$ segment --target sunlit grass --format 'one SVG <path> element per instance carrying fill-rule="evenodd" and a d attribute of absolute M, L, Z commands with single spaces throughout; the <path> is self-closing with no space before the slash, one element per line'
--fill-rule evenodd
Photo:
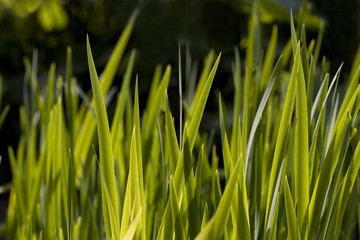
<path fill-rule="evenodd" d="M 92 92 L 80 97 L 72 71 L 72 49 L 67 50 L 66 73 L 64 77 L 55 75 L 55 63 L 50 66 L 46 92 L 39 88 L 34 70 L 29 61 L 25 61 L 30 92 L 24 95 L 25 106 L 20 107 L 21 136 L 17 150 L 9 146 L 9 157 L 13 176 L 6 222 L 3 229 L 7 239 L 160 239 L 304 239 L 351 238 L 360 228 L 360 175 L 359 113 L 360 107 L 360 47 L 347 81 L 348 85 L 343 101 L 337 90 L 340 69 L 333 78 L 317 63 L 319 44 L 313 41 L 307 46 L 304 27 L 297 31 L 291 17 L 291 37 L 280 57 L 276 59 L 278 29 L 274 27 L 264 59 L 260 57 L 258 9 L 254 8 L 250 19 L 245 60 L 245 67 L 241 67 L 240 51 L 235 48 L 233 65 L 234 102 L 225 102 L 219 93 L 220 153 L 214 146 L 208 151 L 208 133 L 201 133 L 200 127 L 213 82 L 217 81 L 216 72 L 222 55 L 210 51 L 204 61 L 202 72 L 193 91 L 185 85 L 186 92 L 179 96 L 187 96 L 180 105 L 181 119 L 174 119 L 170 109 L 167 91 L 173 67 L 169 66 L 163 72 L 160 66 L 156 69 L 143 114 L 139 113 L 138 78 L 133 72 L 136 50 L 131 51 L 121 88 L 115 100 L 115 115 L 110 119 L 105 101 L 134 26 L 137 12 L 133 15 L 121 36 L 102 74 L 98 76 L 90 45 L 91 39 L 86 41 L 88 62 Z M 136 81 L 134 95 L 130 94 L 130 81 Z M 180 87 L 183 78 L 179 75 Z M 228 114 L 233 105 L 232 115 Z M 318 38 L 322 39 L 322 29 Z M 1 122 L 6 108 L 0 117 Z"/>

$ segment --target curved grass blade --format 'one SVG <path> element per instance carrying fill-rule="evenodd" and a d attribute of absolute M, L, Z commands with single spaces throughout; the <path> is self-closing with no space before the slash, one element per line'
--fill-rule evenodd
<path fill-rule="evenodd" d="M 119 135 L 119 122 L 123 121 L 125 110 L 125 103 L 129 94 L 128 94 L 131 77 L 135 60 L 136 52 L 135 50 L 132 50 L 130 56 L 125 73 L 120 91 L 120 92 L 117 99 L 116 107 L 115 111 L 111 128 L 111 132 L 112 140 L 114 145 L 118 143 Z"/>
<path fill-rule="evenodd" d="M 264 94 L 260 102 L 258 109 L 254 118 L 249 137 L 248 144 L 246 151 L 245 170 L 245 177 L 247 173 L 247 169 L 251 152 L 252 146 L 257 128 L 266 105 L 267 101 L 269 98 L 272 89 L 276 79 L 277 79 L 278 75 L 279 67 L 281 66 L 282 62 L 282 56 L 280 56 L 273 71 L 271 75 L 270 81 L 267 86 L 265 90 Z"/>
<path fill-rule="evenodd" d="M 279 173 L 279 168 L 280 162 L 283 157 L 282 154 L 286 145 L 287 137 L 289 133 L 289 129 L 291 124 L 291 119 L 293 111 L 294 104 L 296 92 L 297 80 L 297 75 L 301 59 L 300 58 L 300 44 L 298 44 L 294 58 L 295 59 L 290 78 L 290 81 L 285 98 L 277 136 L 274 154 L 270 175 L 267 200 L 266 215 L 265 219 L 269 219 L 269 214 L 270 206 L 274 193 L 274 188 L 277 177 Z"/>
<path fill-rule="evenodd" d="M 113 209 L 112 213 L 114 216 L 113 218 L 108 215 L 108 204 L 106 203 L 106 199 L 104 185 L 102 188 L 103 210 L 107 236 L 109 240 L 112 237 L 118 236 L 115 231 L 115 229 L 110 229 L 110 225 L 115 225 L 119 226 L 118 219 L 119 221 L 118 197 L 115 178 L 114 163 L 112 148 L 111 137 L 110 133 L 109 126 L 105 104 L 103 95 L 96 71 L 90 47 L 89 40 L 87 36 L 87 48 L 88 62 L 90 74 L 92 88 L 94 96 L 97 128 L 99 141 L 100 163 L 101 168 L 104 173 L 104 182 L 107 187 L 109 191 L 110 202 L 111 202 Z M 116 222 L 112 224 L 110 224 L 114 218 Z"/>
<path fill-rule="evenodd" d="M 134 26 L 137 15 L 137 11 L 135 11 L 131 17 L 119 39 L 109 60 L 101 77 L 101 81 L 99 85 L 103 95 L 107 94 L 114 78 L 118 66 L 124 52 Z M 81 171 L 80 166 L 85 160 L 89 151 L 93 134 L 95 130 L 96 123 L 92 112 L 87 110 L 83 119 L 79 119 L 77 120 L 82 122 L 82 126 L 79 131 L 77 135 L 77 140 L 74 147 L 74 157 L 75 169 L 77 172 L 77 177 L 81 177 Z M 94 97 L 91 102 L 91 106 L 95 106 Z M 81 116 L 76 116 L 78 118 Z"/>
<path fill-rule="evenodd" d="M 318 176 L 316 180 L 316 184 L 310 201 L 309 208 L 309 236 L 313 236 L 315 229 L 320 219 L 321 213 L 324 204 L 324 201 L 328 187 L 331 181 L 337 165 L 340 154 L 343 141 L 348 122 L 347 117 L 343 115 L 336 129 L 334 128 L 333 137 L 329 147 L 329 149 L 323 161 L 321 171 Z M 354 105 L 357 98 L 360 93 L 360 87 L 359 85 L 348 104 L 348 109 L 351 109 Z"/>
<path fill-rule="evenodd" d="M 202 117 L 205 107 L 206 102 L 208 98 L 211 86 L 221 57 L 221 53 L 220 53 L 205 83 L 200 96 L 197 101 L 198 102 L 194 102 L 195 106 L 194 112 L 192 116 L 191 120 L 189 124 L 189 128 L 188 132 L 189 136 L 190 150 L 191 151 L 194 145 L 196 137 L 198 133 L 198 128 L 199 128 Z"/>
<path fill-rule="evenodd" d="M 189 116 L 192 117 L 194 114 L 194 112 L 200 97 L 201 97 L 203 89 L 204 89 L 207 79 L 211 71 L 211 64 L 212 64 L 214 60 L 215 54 L 213 50 L 211 50 L 205 59 L 203 69 L 198 83 L 193 98 L 190 108 L 190 112 Z"/>
<path fill-rule="evenodd" d="M 157 129 L 153 126 L 156 126 L 156 114 L 158 110 L 159 106 L 160 106 L 164 96 L 166 88 L 167 88 L 170 80 L 171 74 L 171 67 L 172 66 L 168 65 L 163 76 L 157 89 L 155 95 L 151 101 L 152 101 L 148 107 L 147 109 L 146 107 L 146 113 L 145 130 L 144 136 L 146 140 L 152 135 L 153 131 L 153 129 Z"/>

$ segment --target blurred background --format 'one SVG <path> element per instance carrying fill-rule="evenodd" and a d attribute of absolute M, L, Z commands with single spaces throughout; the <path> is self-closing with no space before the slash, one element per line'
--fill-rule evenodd
<path fill-rule="evenodd" d="M 10 110 L 0 133 L 0 153 L 3 157 L 0 169 L 0 185 L 9 182 L 11 178 L 7 158 L 7 148 L 10 144 L 16 148 L 19 134 L 18 110 L 23 98 L 24 64 L 24 57 L 31 59 L 36 55 L 38 67 L 38 78 L 41 84 L 46 84 L 48 68 L 53 61 L 57 64 L 57 74 L 64 74 L 66 47 L 70 46 L 73 51 L 74 74 L 82 88 L 86 91 L 90 88 L 85 45 L 86 33 L 89 37 L 96 65 L 101 72 L 127 21 L 136 7 L 140 12 L 127 50 L 137 48 L 137 56 L 134 72 L 139 73 L 140 99 L 145 105 L 147 91 L 156 64 L 171 64 L 174 68 L 174 78 L 176 78 L 177 59 L 179 42 L 182 47 L 183 57 L 187 51 L 200 70 L 202 60 L 210 49 L 223 53 L 221 65 L 216 77 L 227 81 L 214 81 L 216 88 L 226 89 L 231 77 L 231 63 L 235 46 L 240 46 L 247 36 L 248 18 L 253 4 L 253 0 L 46 0 L 0 0 L 0 73 L 4 80 L 2 107 L 6 104 L 10 104 Z M 320 57 L 325 55 L 331 64 L 330 70 L 333 74 L 344 61 L 343 76 L 349 71 L 356 50 L 360 43 L 360 0 L 314 0 L 310 1 L 294 0 L 258 0 L 263 44 L 265 50 L 274 23 L 279 26 L 279 51 L 290 38 L 289 18 L 291 9 L 296 17 L 301 8 L 306 15 L 307 38 L 316 40 L 319 24 L 326 23 Z M 117 84 L 121 85 L 121 77 L 127 61 L 123 61 L 119 71 Z M 215 100 L 214 108 L 218 108 Z"/>

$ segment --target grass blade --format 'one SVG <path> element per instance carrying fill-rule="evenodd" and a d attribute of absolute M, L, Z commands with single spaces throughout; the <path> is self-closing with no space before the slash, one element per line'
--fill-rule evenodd
<path fill-rule="evenodd" d="M 107 235 L 108 239 L 118 236 L 114 229 L 110 229 L 110 225 L 119 225 L 118 221 L 119 217 L 118 202 L 118 197 L 115 179 L 114 164 L 110 131 L 109 126 L 105 104 L 103 95 L 96 71 L 90 47 L 89 39 L 87 37 L 87 51 L 89 68 L 92 88 L 94 96 L 95 103 L 96 119 L 99 141 L 100 163 L 101 168 L 104 173 L 104 182 L 107 187 L 109 191 L 110 202 L 111 202 L 113 209 L 112 214 L 115 216 L 113 217 L 108 216 L 107 212 L 109 207 L 106 202 L 105 190 L 103 185 L 102 189 L 103 209 L 104 213 L 104 217 Z M 118 222 L 110 224 L 113 218 Z"/>
<path fill-rule="evenodd" d="M 198 131 L 198 130 L 201 120 L 205 107 L 206 102 L 208 98 L 211 86 L 218 66 L 220 60 L 221 54 L 220 54 L 217 59 L 205 83 L 199 98 L 197 102 L 195 102 L 195 106 L 194 113 L 189 124 L 189 132 L 188 130 L 189 135 L 190 151 L 193 148 Z"/>
<path fill-rule="evenodd" d="M 295 200 L 298 205 L 298 210 L 297 215 L 299 222 L 301 238 L 307 238 L 305 237 L 308 221 L 307 211 L 309 202 L 309 170 L 308 156 L 309 148 L 308 143 L 309 139 L 308 126 L 307 106 L 306 85 L 304 75 L 301 64 L 300 65 L 298 70 L 297 79 L 296 104 L 296 114 L 295 135 L 295 147 L 294 164 L 295 186 Z"/>

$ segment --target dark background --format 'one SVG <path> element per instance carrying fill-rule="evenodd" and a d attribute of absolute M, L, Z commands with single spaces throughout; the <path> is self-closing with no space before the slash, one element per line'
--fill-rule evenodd
<path fill-rule="evenodd" d="M 0 73 L 4 78 L 3 106 L 8 103 L 11 108 L 4 125 L 0 131 L 0 153 L 3 157 L 0 169 L 0 185 L 11 180 L 6 148 L 10 145 L 16 147 L 19 136 L 18 110 L 23 98 L 23 87 L 24 71 L 23 56 L 31 58 L 35 48 L 38 53 L 38 77 L 41 85 L 46 83 L 47 70 L 51 62 L 57 62 L 57 74 L 63 74 L 64 70 L 66 47 L 70 46 L 73 51 L 74 74 L 85 91 L 89 88 L 89 81 L 85 45 L 86 33 L 89 37 L 96 65 L 101 71 L 126 23 L 135 8 L 139 9 L 139 15 L 129 44 L 128 49 L 137 48 L 137 56 L 134 72 L 139 73 L 140 99 L 145 105 L 147 91 L 155 67 L 157 63 L 174 65 L 174 77 L 176 77 L 178 43 L 182 45 L 184 51 L 187 45 L 193 59 L 199 61 L 201 70 L 201 60 L 211 48 L 223 53 L 221 65 L 216 77 L 227 81 L 214 82 L 216 88 L 224 88 L 231 76 L 230 65 L 233 55 L 233 49 L 246 37 L 248 21 L 252 1 L 248 0 L 177 0 L 173 1 L 159 0 L 62 0 L 29 1 L 25 0 L 10 1 L 12 5 L 6 5 L 4 0 L 0 0 Z M 290 8 L 296 15 L 301 5 L 313 15 L 318 16 L 327 22 L 320 56 L 326 55 L 331 64 L 331 73 L 335 72 L 340 64 L 344 62 L 344 77 L 349 70 L 356 51 L 360 43 L 360 0 L 314 0 L 310 2 L 297 0 L 285 1 L 272 0 L 267 6 L 274 7 L 280 11 L 272 11 L 273 20 L 262 24 L 264 49 L 273 24 L 279 24 L 279 49 L 283 46 L 290 37 L 289 16 Z M 307 37 L 316 39 L 317 29 L 309 25 Z M 119 69 L 117 85 L 121 83 L 121 74 L 126 66 L 122 64 Z"/>

